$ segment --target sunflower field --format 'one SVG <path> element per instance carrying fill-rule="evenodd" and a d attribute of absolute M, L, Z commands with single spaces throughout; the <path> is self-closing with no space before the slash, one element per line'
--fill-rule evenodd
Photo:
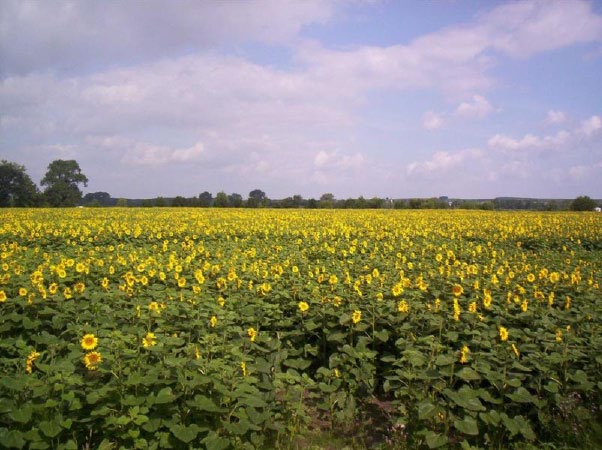
<path fill-rule="evenodd" d="M 308 429 L 345 436 L 350 445 L 385 448 L 505 448 L 526 444 L 586 445 L 587 436 L 602 436 L 602 214 L 529 212 L 279 210 L 90 208 L 3 210 L 0 230 L 0 447 L 21 449 L 305 448 Z"/>

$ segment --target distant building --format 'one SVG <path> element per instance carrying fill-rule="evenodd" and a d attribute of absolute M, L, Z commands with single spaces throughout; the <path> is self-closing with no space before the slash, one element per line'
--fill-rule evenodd
<path fill-rule="evenodd" d="M 602 208 L 600 207 L 595 207 L 594 210 L 596 212 L 602 212 Z"/>

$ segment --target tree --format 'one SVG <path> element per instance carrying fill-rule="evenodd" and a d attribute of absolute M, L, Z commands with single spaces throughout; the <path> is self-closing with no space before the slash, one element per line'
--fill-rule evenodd
<path fill-rule="evenodd" d="M 588 196 L 580 196 L 572 201 L 571 206 L 571 210 L 576 211 L 593 211 L 596 206 L 596 202 Z"/>
<path fill-rule="evenodd" d="M 188 201 L 185 197 L 181 196 L 176 196 L 172 201 L 171 206 L 176 207 L 183 207 L 188 206 Z"/>
<path fill-rule="evenodd" d="M 334 206 L 334 195 L 331 193 L 324 193 L 320 198 L 319 203 L 319 207 L 322 208 L 326 209 L 331 208 Z"/>
<path fill-rule="evenodd" d="M 119 198 L 116 203 L 116 206 L 119 207 L 127 207 L 128 205 L 128 200 L 125 198 Z"/>
<path fill-rule="evenodd" d="M 228 196 L 228 201 L 230 206 L 233 207 L 238 208 L 242 206 L 243 204 L 243 198 L 240 194 L 236 193 L 232 193 L 232 194 Z"/>
<path fill-rule="evenodd" d="M 96 192 L 94 193 L 87 193 L 83 198 L 83 204 L 90 206 L 111 206 L 112 202 L 110 194 L 106 192 Z"/>
<path fill-rule="evenodd" d="M 78 186 L 80 183 L 87 187 L 88 178 L 82 173 L 78 163 L 74 160 L 55 160 L 49 164 L 47 171 L 40 184 L 47 187 L 44 191 L 44 196 L 47 202 L 52 206 L 75 206 L 82 198 L 82 193 Z"/>
<path fill-rule="evenodd" d="M 15 163 L 2 160 L 0 163 L 0 207 L 15 206 L 33 206 L 37 203 L 38 197 L 38 190 L 31 178 L 27 175 L 25 167 Z"/>
<path fill-rule="evenodd" d="M 249 193 L 247 204 L 250 207 L 254 207 L 254 208 L 266 205 L 268 200 L 265 193 L 259 189 L 255 189 Z"/>
<path fill-rule="evenodd" d="M 213 197 L 211 193 L 207 191 L 205 191 L 199 195 L 199 203 L 201 207 L 210 207 L 213 203 Z"/>
<path fill-rule="evenodd" d="M 228 198 L 227 194 L 223 191 L 219 191 L 216 195 L 214 202 L 214 207 L 228 207 Z"/>

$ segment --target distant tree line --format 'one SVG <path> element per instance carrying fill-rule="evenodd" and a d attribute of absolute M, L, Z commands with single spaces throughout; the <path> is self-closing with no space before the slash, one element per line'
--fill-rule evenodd
<path fill-rule="evenodd" d="M 528 210 L 549 211 L 560 210 L 591 211 L 602 204 L 585 195 L 572 200 L 516 198 L 512 197 L 501 197 L 490 200 L 477 200 L 451 199 L 445 196 L 434 198 L 395 199 L 374 197 L 367 199 L 362 196 L 356 198 L 338 199 L 331 193 L 325 193 L 318 199 L 313 198 L 305 199 L 300 195 L 275 200 L 268 198 L 265 192 L 260 189 L 251 190 L 246 199 L 240 194 L 221 191 L 214 195 L 206 190 L 195 197 L 176 196 L 172 198 L 160 197 L 152 199 L 137 199 L 113 198 L 108 192 L 95 192 L 82 195 L 79 185 L 87 186 L 88 178 L 83 174 L 76 160 L 56 160 L 50 163 L 46 173 L 40 183 L 43 189 L 39 189 L 27 174 L 24 166 L 3 159 L 0 163 L 0 207 L 34 207 L 38 206 L 61 207 L 83 206 L 92 207 L 145 207 L 256 208 L 356 209 L 470 209 L 493 210 Z"/>

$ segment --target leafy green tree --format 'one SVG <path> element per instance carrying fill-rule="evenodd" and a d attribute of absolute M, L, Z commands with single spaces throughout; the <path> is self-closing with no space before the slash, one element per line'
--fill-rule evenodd
<path fill-rule="evenodd" d="M 325 209 L 331 208 L 334 206 L 334 202 L 335 196 L 331 193 L 324 193 L 320 198 L 319 203 L 319 207 Z"/>
<path fill-rule="evenodd" d="M 181 196 L 176 196 L 172 201 L 171 206 L 174 207 L 184 207 L 188 206 L 188 201 L 185 197 Z"/>
<path fill-rule="evenodd" d="M 228 201 L 230 206 L 238 208 L 242 206 L 243 204 L 243 198 L 240 194 L 236 193 L 232 193 L 232 194 L 228 196 Z"/>
<path fill-rule="evenodd" d="M 27 174 L 24 166 L 8 161 L 2 160 L 0 163 L 0 207 L 15 206 L 34 206 L 38 200 L 38 189 L 31 179 Z"/>
<path fill-rule="evenodd" d="M 249 193 L 249 196 L 247 202 L 247 206 L 256 208 L 257 207 L 266 206 L 268 202 L 268 199 L 264 191 L 259 189 L 255 189 Z"/>
<path fill-rule="evenodd" d="M 576 211 L 593 211 L 596 206 L 596 202 L 588 196 L 578 196 L 571 204 L 571 210 Z"/>
<path fill-rule="evenodd" d="M 224 191 L 219 191 L 216 195 L 214 202 L 214 207 L 221 207 L 219 208 L 228 207 L 229 205 L 228 197 L 227 195 Z"/>
<path fill-rule="evenodd" d="M 93 193 L 87 193 L 83 198 L 83 204 L 90 206 L 110 206 L 114 203 L 109 193 L 105 192 L 95 192 Z"/>
<path fill-rule="evenodd" d="M 79 164 L 74 160 L 55 160 L 49 164 L 47 172 L 41 182 L 41 185 L 46 187 L 44 194 L 45 199 L 50 206 L 75 206 L 82 200 L 82 193 L 78 185 L 82 184 L 87 187 L 88 179 L 81 171 Z"/>
<path fill-rule="evenodd" d="M 213 202 L 213 197 L 211 193 L 207 191 L 205 191 L 199 195 L 199 203 L 201 207 L 208 207 L 212 206 Z"/>
<path fill-rule="evenodd" d="M 128 206 L 128 202 L 126 198 L 119 198 L 117 201 L 116 206 L 119 207 L 126 207 Z"/>

